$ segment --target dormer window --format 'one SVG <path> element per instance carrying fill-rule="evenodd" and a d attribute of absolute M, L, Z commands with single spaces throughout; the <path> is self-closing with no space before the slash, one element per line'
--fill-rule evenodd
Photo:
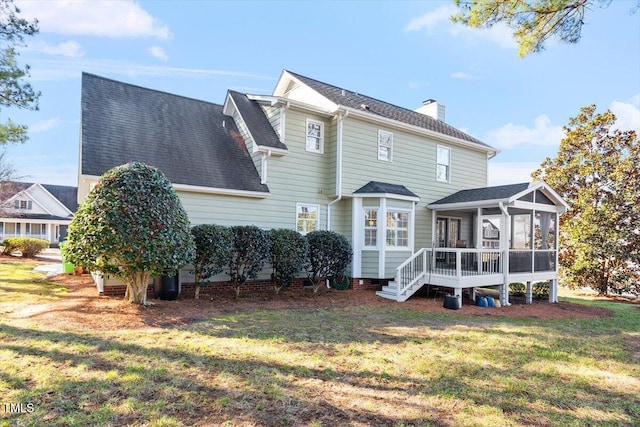
<path fill-rule="evenodd" d="M 31 210 L 32 208 L 32 201 L 28 200 L 15 200 L 14 204 L 14 208 L 16 209 L 23 210 Z"/>
<path fill-rule="evenodd" d="M 385 161 L 392 161 L 393 139 L 393 133 L 380 130 L 378 132 L 378 159 Z"/>
<path fill-rule="evenodd" d="M 324 123 L 310 119 L 306 119 L 306 151 L 318 153 L 323 153 L 324 145 Z"/>

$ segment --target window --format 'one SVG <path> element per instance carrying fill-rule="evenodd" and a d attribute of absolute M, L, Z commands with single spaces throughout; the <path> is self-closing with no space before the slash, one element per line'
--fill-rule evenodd
<path fill-rule="evenodd" d="M 378 133 L 378 159 L 385 161 L 392 161 L 393 139 L 393 134 L 385 131 L 379 130 Z"/>
<path fill-rule="evenodd" d="M 373 247 L 377 246 L 377 227 L 378 225 L 377 220 L 378 210 L 365 210 L 364 213 L 365 218 L 364 219 L 364 246 Z"/>
<path fill-rule="evenodd" d="M 319 205 L 296 204 L 296 230 L 301 233 L 305 234 L 312 231 L 318 230 L 319 222 Z"/>
<path fill-rule="evenodd" d="M 388 211 L 386 217 L 387 232 L 386 235 L 386 247 L 409 247 L 409 212 L 392 211 Z"/>
<path fill-rule="evenodd" d="M 14 205 L 14 209 L 31 210 L 32 208 L 32 201 L 24 200 L 15 200 Z"/>
<path fill-rule="evenodd" d="M 461 238 L 461 220 L 454 218 L 446 218 L 438 217 L 436 225 L 436 238 L 438 247 L 456 247 L 458 242 Z"/>
<path fill-rule="evenodd" d="M 324 137 L 324 123 L 308 119 L 306 121 L 306 150 L 310 152 L 323 153 Z"/>
<path fill-rule="evenodd" d="M 443 182 L 450 182 L 450 165 L 451 149 L 446 147 L 438 146 L 437 149 L 437 168 L 436 172 L 437 176 L 437 180 Z"/>

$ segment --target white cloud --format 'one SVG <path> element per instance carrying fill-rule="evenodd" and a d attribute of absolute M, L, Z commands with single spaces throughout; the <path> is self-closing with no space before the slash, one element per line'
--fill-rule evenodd
<path fill-rule="evenodd" d="M 236 77 L 263 80 L 270 80 L 274 78 L 240 71 L 213 69 L 183 68 L 160 66 L 146 66 L 115 60 L 78 60 L 35 59 L 30 61 L 31 69 L 31 81 L 52 81 L 74 79 L 79 77 L 83 71 L 91 73 L 116 76 L 142 76 L 188 78 Z"/>
<path fill-rule="evenodd" d="M 471 44 L 478 44 L 478 42 L 489 42 L 494 43 L 501 47 L 511 49 L 516 49 L 517 45 L 512 34 L 512 30 L 504 24 L 497 24 L 488 29 L 477 29 L 468 27 L 462 24 L 454 24 L 450 19 L 451 16 L 457 13 L 458 9 L 452 5 L 444 5 L 439 8 L 425 14 L 419 17 L 413 18 L 403 29 L 407 32 L 425 30 L 429 35 L 438 28 L 442 28 L 449 34 L 455 37 L 461 37 Z"/>
<path fill-rule="evenodd" d="M 128 0 L 115 2 L 82 0 L 71 1 L 59 0 L 28 0 L 20 0 L 15 2 L 20 9 L 22 16 L 27 19 L 38 19 L 40 31 L 63 34 L 100 36 L 114 38 L 127 38 L 150 37 L 166 39 L 172 37 L 168 27 L 154 18 L 134 1 Z"/>
<path fill-rule="evenodd" d="M 459 71 L 460 72 L 455 72 L 450 75 L 450 77 L 457 79 L 466 80 L 477 80 L 481 78 L 470 73 Z"/>
<path fill-rule="evenodd" d="M 617 101 L 613 101 L 610 106 L 610 110 L 616 115 L 616 128 L 623 130 L 634 130 L 640 134 L 640 94 L 639 94 L 629 99 L 628 102 Z"/>
<path fill-rule="evenodd" d="M 532 162 L 500 162 L 490 161 L 488 169 L 488 185 L 493 186 L 520 183 L 532 181 L 531 174 L 534 171 L 540 166 L 540 163 Z"/>
<path fill-rule="evenodd" d="M 553 126 L 549 117 L 543 114 L 535 118 L 533 127 L 528 127 L 524 125 L 518 125 L 511 123 L 505 125 L 497 129 L 488 131 L 484 139 L 488 144 L 501 149 L 512 149 L 521 145 L 538 146 L 553 146 L 558 145 L 564 136 L 564 132 L 562 126 Z"/>
<path fill-rule="evenodd" d="M 151 46 L 150 51 L 151 55 L 157 59 L 167 62 L 169 58 L 168 56 L 162 47 L 158 46 Z"/>
<path fill-rule="evenodd" d="M 34 133 L 38 133 L 45 132 L 52 129 L 58 127 L 62 123 L 61 119 L 56 117 L 56 118 L 49 119 L 31 124 L 29 127 L 29 132 Z"/>
<path fill-rule="evenodd" d="M 457 10 L 457 8 L 451 5 L 445 5 L 435 10 L 413 19 L 405 26 L 404 31 L 410 32 L 411 31 L 419 31 L 424 29 L 430 34 L 437 27 L 444 23 L 450 22 L 450 18 Z"/>
<path fill-rule="evenodd" d="M 85 52 L 80 44 L 75 41 L 69 41 L 57 44 L 58 45 L 51 45 L 42 41 L 38 41 L 29 44 L 24 50 L 29 50 L 44 53 L 50 55 L 64 56 L 71 58 L 79 58 L 84 56 Z"/>

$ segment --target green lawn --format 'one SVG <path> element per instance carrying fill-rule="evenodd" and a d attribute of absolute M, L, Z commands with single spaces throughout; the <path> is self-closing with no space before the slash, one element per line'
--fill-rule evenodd
<path fill-rule="evenodd" d="M 14 275 L 15 265 L 0 264 L 0 425 L 39 426 L 193 425 L 336 426 L 507 426 L 511 425 L 566 426 L 640 425 L 640 363 L 634 359 L 640 350 L 640 311 L 637 305 L 601 302 L 586 302 L 614 310 L 613 317 L 596 320 L 520 320 L 411 311 L 391 302 L 386 308 L 356 307 L 307 311 L 258 311 L 221 316 L 187 326 L 143 331 L 72 332 L 47 329 L 46 325 L 26 329 L 12 324 L 2 307 L 20 298 L 55 299 L 61 290 L 24 270 Z M 10 405 L 21 404 L 22 413 L 11 413 Z"/>

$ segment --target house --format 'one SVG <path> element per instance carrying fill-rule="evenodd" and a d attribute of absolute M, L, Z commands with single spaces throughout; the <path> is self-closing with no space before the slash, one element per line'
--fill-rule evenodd
<path fill-rule="evenodd" d="M 44 184 L 7 181 L 0 184 L 0 241 L 12 237 L 29 237 L 47 240 L 55 245 L 64 240 L 67 234 L 67 228 L 78 206 L 77 187 Z"/>
<path fill-rule="evenodd" d="M 158 167 L 171 180 L 193 224 L 254 225 L 264 228 L 291 228 L 303 233 L 320 229 L 334 230 L 348 238 L 354 249 L 351 273 L 354 286 L 390 282 L 377 294 L 403 302 L 425 283 L 451 287 L 458 296 L 463 289 L 478 286 L 500 286 L 506 304 L 506 285 L 516 272 L 520 281 L 551 280 L 553 289 L 557 286 L 556 251 L 558 215 L 568 208 L 559 196 L 544 183 L 486 188 L 488 160 L 497 154 L 497 150 L 445 122 L 445 106 L 430 99 L 414 111 L 288 71 L 284 69 L 271 95 L 251 95 L 229 90 L 222 105 L 201 101 L 87 74 L 82 77 L 82 122 L 78 197 L 81 201 L 106 170 L 129 161 L 139 161 Z M 543 271 L 538 264 L 513 270 L 508 259 L 538 260 L 538 230 L 548 239 L 544 250 L 550 262 Z M 180 282 L 193 281 L 187 271 L 180 272 Z M 528 220 L 529 235 L 520 231 Z"/>

